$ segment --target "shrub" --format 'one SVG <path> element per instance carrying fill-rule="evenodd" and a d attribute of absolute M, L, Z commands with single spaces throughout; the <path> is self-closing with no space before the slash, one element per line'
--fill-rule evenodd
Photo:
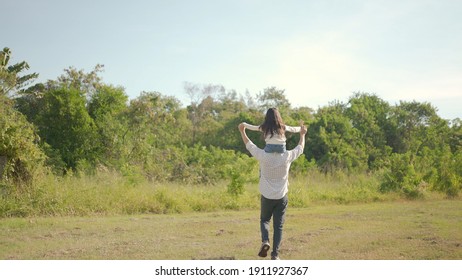
<path fill-rule="evenodd" d="M 228 194 L 229 193 L 233 195 L 241 195 L 244 191 L 244 187 L 245 179 L 241 174 L 241 173 L 235 171 L 231 171 L 230 174 L 231 180 L 227 187 Z"/>
<path fill-rule="evenodd" d="M 462 152 L 460 151 L 454 155 L 450 153 L 449 149 L 448 147 L 439 160 L 437 164 L 437 170 L 435 184 L 434 188 L 439 191 L 444 192 L 448 198 L 452 198 L 457 197 L 459 193 L 462 188 L 462 172 L 461 168 L 462 164 Z"/>
<path fill-rule="evenodd" d="M 35 132 L 34 126 L 28 122 L 24 116 L 13 108 L 7 98 L 0 96 L 0 181 L 8 182 L 18 186 L 30 184 L 33 180 L 36 172 L 43 166 L 45 156 L 37 145 L 38 137 Z"/>
<path fill-rule="evenodd" d="M 411 199 L 415 199 L 421 197 L 423 193 L 420 187 L 421 180 L 416 172 L 413 164 L 411 160 L 411 155 L 409 152 L 404 154 L 393 154 L 390 158 L 390 167 L 383 175 L 382 181 L 379 188 L 380 192 L 385 192 L 396 191 L 401 193 L 407 198 Z"/>

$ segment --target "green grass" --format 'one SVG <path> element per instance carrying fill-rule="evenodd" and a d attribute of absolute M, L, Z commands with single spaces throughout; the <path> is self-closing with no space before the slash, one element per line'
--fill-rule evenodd
<path fill-rule="evenodd" d="M 218 211 L 206 213 L 192 212 L 160 215 L 150 214 L 95 216 L 6 218 L 0 219 L 0 259 L 201 259 L 257 259 L 256 255 L 260 244 L 259 221 L 259 210 L 255 209 L 242 211 Z M 289 207 L 285 225 L 281 255 L 285 259 L 462 259 L 462 200 L 427 199 L 416 201 L 391 201 L 372 203 L 361 203 L 314 205 L 304 208 Z"/>
<path fill-rule="evenodd" d="M 158 214 L 213 211 L 229 209 L 254 208 L 254 196 L 258 195 L 257 191 L 251 189 L 243 196 L 235 197 L 227 193 L 225 184 L 201 186 L 173 183 L 165 183 L 149 182 L 142 180 L 135 182 L 118 174 L 106 172 L 93 176 L 71 176 L 65 177 L 45 176 L 34 187 L 27 190 L 13 191 L 4 191 L 5 195 L 0 195 L 0 217 L 61 216 L 112 215 L 121 214 L 134 214 L 151 213 Z"/>
<path fill-rule="evenodd" d="M 73 176 L 59 177 L 48 175 L 39 179 L 31 189 L 13 190 L 0 186 L 0 217 L 70 216 L 106 215 L 187 213 L 194 212 L 210 212 L 228 210 L 253 210 L 259 208 L 259 199 L 258 182 L 246 182 L 244 194 L 236 196 L 227 192 L 228 181 L 223 181 L 215 185 L 196 185 L 162 182 L 149 182 L 139 178 L 125 177 L 116 173 L 102 172 L 92 176 Z M 340 174 L 326 176 L 317 172 L 313 172 L 304 176 L 290 178 L 289 194 L 291 207 L 301 208 L 314 205 L 380 202 L 401 200 L 403 198 L 397 193 L 382 193 L 378 191 L 379 181 L 377 176 L 361 174 L 352 176 Z M 428 199 L 443 198 L 442 194 L 435 192 L 424 192 L 423 200 Z"/>

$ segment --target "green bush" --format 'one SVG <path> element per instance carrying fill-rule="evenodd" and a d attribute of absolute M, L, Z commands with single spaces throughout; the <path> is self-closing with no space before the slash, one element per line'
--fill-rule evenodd
<path fill-rule="evenodd" d="M 32 182 L 38 171 L 43 167 L 43 163 L 45 159 L 45 155 L 37 145 L 38 139 L 33 125 L 27 122 L 25 116 L 13 109 L 8 99 L 0 95 L 0 182 L 10 183 L 16 186 L 28 185 Z"/>
<path fill-rule="evenodd" d="M 434 184 L 434 189 L 445 193 L 448 198 L 453 198 L 458 196 L 460 191 L 462 188 L 462 151 L 458 151 L 458 153 L 454 154 L 450 153 L 449 148 L 447 148 L 446 152 L 443 154 L 436 165 L 436 169 L 437 171 L 435 175 L 436 179 Z"/>
<path fill-rule="evenodd" d="M 402 193 L 406 198 L 413 199 L 417 198 L 422 197 L 423 193 L 420 187 L 421 180 L 416 172 L 413 164 L 411 160 L 411 155 L 409 152 L 404 154 L 393 154 L 390 158 L 390 166 L 388 170 L 384 172 L 382 180 L 379 189 L 382 192 L 387 192 L 394 191 Z"/>

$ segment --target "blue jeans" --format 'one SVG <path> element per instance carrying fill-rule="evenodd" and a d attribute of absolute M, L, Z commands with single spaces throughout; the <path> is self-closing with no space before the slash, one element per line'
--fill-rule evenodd
<path fill-rule="evenodd" d="M 260 224 L 261 230 L 262 242 L 269 241 L 269 224 L 272 216 L 273 218 L 273 249 L 271 255 L 274 256 L 278 256 L 279 249 L 282 238 L 282 232 L 283 226 L 285 219 L 285 215 L 288 203 L 288 195 L 286 194 L 282 199 L 274 200 L 265 198 L 264 196 L 261 196 L 261 207 Z"/>
<path fill-rule="evenodd" d="M 266 144 L 264 151 L 267 153 L 284 153 L 286 150 L 286 145 L 280 144 Z"/>

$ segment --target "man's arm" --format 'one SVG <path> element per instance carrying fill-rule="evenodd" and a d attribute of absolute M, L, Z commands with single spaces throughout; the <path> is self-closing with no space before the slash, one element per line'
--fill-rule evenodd
<path fill-rule="evenodd" d="M 246 128 L 242 122 L 238 127 L 241 134 L 242 139 L 246 147 L 246 148 L 250 153 L 250 154 L 258 160 L 261 160 L 264 154 L 265 154 L 264 150 L 263 150 L 259 148 L 250 140 L 246 134 Z"/>
<path fill-rule="evenodd" d="M 247 135 L 246 136 L 245 128 L 246 130 L 244 123 L 240 123 L 238 127 L 241 134 L 242 139 L 245 145 L 250 141 Z"/>

